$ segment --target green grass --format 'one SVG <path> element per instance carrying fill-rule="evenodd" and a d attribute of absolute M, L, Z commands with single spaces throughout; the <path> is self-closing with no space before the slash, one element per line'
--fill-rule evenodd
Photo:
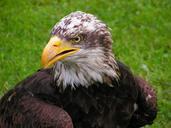
<path fill-rule="evenodd" d="M 113 46 L 113 50 L 117 58 L 129 65 L 134 73 L 140 75 L 150 82 L 157 91 L 159 112 L 157 118 L 152 126 L 148 126 L 146 127 L 159 128 L 171 128 L 171 1 L 169 0 L 107 0 L 91 0 L 79 1 L 67 0 L 69 1 L 61 0 L 1 0 L 0 3 L 0 97 L 9 89 L 13 87 L 18 82 L 34 72 L 41 67 L 40 58 L 42 50 L 49 38 L 50 31 L 54 24 L 61 18 L 72 11 L 79 10 L 95 14 L 112 28 L 112 33 L 114 41 Z"/>

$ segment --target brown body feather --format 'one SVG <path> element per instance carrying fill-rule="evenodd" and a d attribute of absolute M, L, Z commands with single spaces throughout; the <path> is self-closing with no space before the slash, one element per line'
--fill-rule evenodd
<path fill-rule="evenodd" d="M 71 90 L 69 86 L 63 91 L 56 87 L 54 83 L 53 78 L 52 69 L 41 70 L 19 83 L 16 87 L 4 95 L 0 101 L 0 128 L 74 128 L 126 128 L 128 127 L 133 128 L 137 128 L 143 126 L 147 124 L 151 124 L 155 117 L 157 112 L 156 107 L 156 99 L 154 90 L 149 86 L 147 82 L 138 77 L 134 77 L 132 74 L 122 63 L 118 62 L 120 76 L 120 80 L 112 80 L 113 87 L 97 83 L 88 87 L 78 86 L 75 90 Z M 139 106 L 135 111 L 135 102 Z M 147 98 L 150 93 L 150 99 Z"/>

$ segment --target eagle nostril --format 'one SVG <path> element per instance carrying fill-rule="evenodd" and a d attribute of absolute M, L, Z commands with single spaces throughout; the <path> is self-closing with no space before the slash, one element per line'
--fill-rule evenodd
<path fill-rule="evenodd" d="M 55 41 L 53 44 L 54 47 L 59 47 L 61 44 L 61 42 L 59 41 Z"/>
<path fill-rule="evenodd" d="M 60 46 L 55 44 L 52 46 L 56 47 Z"/>

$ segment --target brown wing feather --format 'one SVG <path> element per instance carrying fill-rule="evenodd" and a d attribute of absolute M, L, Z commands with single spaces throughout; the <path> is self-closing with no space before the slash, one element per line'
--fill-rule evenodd
<path fill-rule="evenodd" d="M 145 125 L 146 124 L 152 124 L 154 119 L 156 118 L 157 112 L 157 101 L 156 94 L 154 90 L 149 84 L 148 82 L 143 79 L 139 77 L 135 77 L 136 84 L 138 89 L 138 98 L 137 100 L 138 108 L 133 115 L 131 122 L 129 127 L 132 128 L 138 128 Z"/>
<path fill-rule="evenodd" d="M 57 100 L 53 98 L 55 89 L 51 86 L 52 79 L 51 70 L 45 70 L 43 71 L 39 71 L 31 76 L 22 81 L 13 89 L 7 92 L 0 100 L 0 128 L 73 128 L 73 126 L 71 118 L 66 111 L 61 108 L 56 104 L 52 104 Z M 53 103 L 49 101 L 54 100 Z"/>
<path fill-rule="evenodd" d="M 6 104 L 8 108 L 7 107 L 8 110 L 6 110 L 6 115 L 3 116 L 3 119 L 0 120 L 0 126 L 3 128 L 19 128 L 17 127 L 26 128 L 50 128 L 73 128 L 72 120 L 70 116 L 69 116 L 67 112 L 57 106 L 50 104 L 47 103 L 37 98 L 28 95 L 21 97 L 16 106 L 14 103 L 13 106 L 10 107 L 7 102 L 7 104 Z M 9 117 L 12 120 L 8 121 Z M 9 110 L 10 108 L 12 111 Z M 12 97 L 15 98 L 15 97 L 16 96 Z M 16 108 L 11 108 L 14 107 Z M 5 117 L 8 116 L 7 118 Z"/>

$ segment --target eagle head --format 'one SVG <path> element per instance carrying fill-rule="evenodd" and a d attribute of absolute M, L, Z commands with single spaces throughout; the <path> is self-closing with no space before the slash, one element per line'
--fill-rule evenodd
<path fill-rule="evenodd" d="M 118 79 L 117 69 L 118 69 L 116 62 L 112 53 L 112 39 L 111 34 L 106 24 L 101 21 L 91 14 L 86 13 L 79 11 L 71 13 L 63 18 L 53 27 L 50 40 L 44 49 L 42 55 L 42 63 L 44 68 L 48 68 L 52 67 L 55 81 L 57 86 L 61 86 L 65 88 L 70 85 L 72 89 L 78 86 L 83 86 L 87 87 L 95 83 L 104 83 L 109 82 L 112 78 Z M 110 83 L 107 84 L 110 85 Z"/>

